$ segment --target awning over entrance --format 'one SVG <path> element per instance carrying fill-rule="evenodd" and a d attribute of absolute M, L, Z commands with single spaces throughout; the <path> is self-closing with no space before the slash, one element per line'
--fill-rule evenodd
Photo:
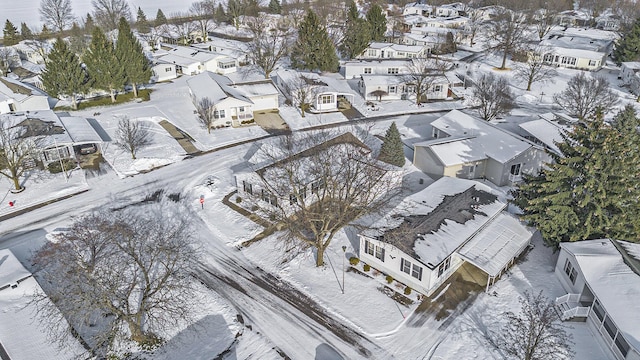
<path fill-rule="evenodd" d="M 480 231 L 457 252 L 466 261 L 476 266 L 488 274 L 490 278 L 495 278 L 526 248 L 533 234 L 515 218 L 504 213 L 500 213 L 496 218 Z"/>

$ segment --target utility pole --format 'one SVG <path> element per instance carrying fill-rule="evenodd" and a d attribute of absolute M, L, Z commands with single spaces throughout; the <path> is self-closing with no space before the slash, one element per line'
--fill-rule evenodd
<path fill-rule="evenodd" d="M 342 278 L 342 294 L 344 294 L 345 288 L 345 271 L 344 260 L 346 256 L 346 246 L 342 246 L 343 253 L 342 262 L 343 275 Z"/>

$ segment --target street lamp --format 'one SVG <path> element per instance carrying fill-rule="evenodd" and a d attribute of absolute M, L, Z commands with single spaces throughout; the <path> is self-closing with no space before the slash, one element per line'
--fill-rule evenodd
<path fill-rule="evenodd" d="M 345 286 L 345 272 L 344 259 L 346 256 L 346 246 L 342 246 L 343 253 L 342 262 L 343 277 L 342 280 L 342 294 L 344 294 Z"/>

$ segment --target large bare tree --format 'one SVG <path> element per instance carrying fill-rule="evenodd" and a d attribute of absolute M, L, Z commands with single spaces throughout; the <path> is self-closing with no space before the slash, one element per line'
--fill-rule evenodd
<path fill-rule="evenodd" d="M 189 8 L 189 13 L 193 16 L 194 20 L 198 23 L 199 29 L 202 35 L 203 42 L 208 42 L 208 35 L 209 31 L 213 29 L 213 15 L 215 11 L 215 4 L 213 0 L 204 0 L 202 1 L 197 1 L 191 4 Z"/>
<path fill-rule="evenodd" d="M 534 82 L 544 82 L 549 81 L 553 82 L 555 76 L 557 76 L 557 71 L 551 67 L 544 64 L 544 55 L 550 51 L 548 48 L 539 46 L 532 46 L 525 50 L 527 53 L 527 62 L 516 64 L 516 68 L 514 76 L 515 78 L 527 83 L 526 91 L 531 91 L 531 87 Z"/>
<path fill-rule="evenodd" d="M 247 45 L 247 49 L 246 53 L 248 60 L 258 67 L 263 73 L 266 79 L 269 79 L 271 73 L 277 66 L 280 61 L 287 55 L 289 50 L 293 43 L 293 30 L 281 24 L 275 24 L 275 26 L 270 26 L 265 18 L 261 16 L 248 21 L 248 25 L 253 34 L 253 39 Z"/>
<path fill-rule="evenodd" d="M 573 352 L 570 348 L 573 339 L 566 331 L 560 320 L 553 303 L 540 292 L 536 296 L 525 291 L 525 298 L 520 298 L 521 308 L 519 313 L 509 312 L 505 313 L 506 324 L 495 334 L 491 340 L 499 348 L 515 359 L 526 360 L 567 359 L 572 358 Z"/>
<path fill-rule="evenodd" d="M 72 24 L 75 19 L 71 3 L 71 0 L 41 0 L 39 11 L 41 16 L 41 20 L 49 27 L 61 33 Z"/>
<path fill-rule="evenodd" d="M 497 14 L 495 18 L 490 23 L 488 30 L 487 39 L 491 48 L 498 52 L 502 53 L 502 60 L 500 69 L 506 69 L 506 64 L 507 56 L 514 53 L 518 48 L 519 45 L 526 41 L 527 37 L 527 29 L 528 23 L 526 20 L 526 16 L 522 13 L 506 9 L 502 9 Z"/>
<path fill-rule="evenodd" d="M 554 101 L 570 114 L 577 117 L 582 120 L 594 115 L 599 110 L 605 111 L 610 109 L 619 102 L 619 96 L 611 89 L 607 79 L 601 76 L 596 76 L 586 75 L 585 72 L 581 72 L 569 80 L 564 91 L 554 96 Z"/>
<path fill-rule="evenodd" d="M 115 144 L 130 153 L 133 159 L 136 159 L 136 155 L 139 150 L 151 144 L 152 142 L 152 138 L 151 133 L 147 125 L 140 121 L 132 121 L 126 116 L 120 116 L 116 133 Z"/>
<path fill-rule="evenodd" d="M 306 249 L 310 247 L 316 249 L 316 266 L 324 265 L 324 253 L 338 231 L 353 221 L 365 215 L 374 213 L 383 209 L 392 195 L 399 191 L 402 175 L 400 171 L 376 160 L 368 146 L 351 132 L 341 133 L 330 131 L 317 132 L 300 134 L 296 133 L 281 138 L 280 144 L 264 152 L 265 158 L 270 159 L 273 164 L 255 171 L 259 176 L 258 185 L 263 191 L 253 191 L 254 196 L 249 201 L 258 208 L 257 213 L 281 226 L 282 232 L 279 238 L 290 248 Z"/>
<path fill-rule="evenodd" d="M 8 116 L 0 115 L 0 175 L 5 176 L 13 182 L 14 187 L 13 191 L 18 192 L 24 189 L 20 181 L 23 174 L 32 167 L 39 154 L 39 146 L 43 141 L 43 136 L 33 129 L 28 123 L 18 122 L 19 119 L 24 120 L 22 117 Z"/>
<path fill-rule="evenodd" d="M 211 128 L 213 123 L 215 119 L 215 105 L 212 100 L 208 97 L 204 97 L 199 99 L 194 98 L 193 101 L 197 113 L 198 119 L 207 129 L 209 134 L 211 133 Z"/>
<path fill-rule="evenodd" d="M 515 107 L 514 97 L 509 86 L 508 80 L 504 77 L 496 76 L 490 72 L 482 75 L 475 83 L 473 91 L 472 100 L 477 107 L 478 115 L 484 120 L 489 121 L 497 117 L 508 114 Z"/>
<path fill-rule="evenodd" d="M 9 47 L 0 47 L 0 75 L 5 76 L 15 67 L 19 65 L 19 63 L 15 54 L 15 50 Z"/>
<path fill-rule="evenodd" d="M 438 81 L 442 79 L 446 66 L 442 65 L 447 63 L 442 61 L 439 63 L 431 59 L 423 58 L 415 58 L 407 68 L 408 69 L 407 74 L 403 75 L 404 80 L 407 84 L 407 85 L 412 87 L 416 95 L 416 104 L 419 105 L 423 102 L 427 102 L 427 94 Z"/>
<path fill-rule="evenodd" d="M 294 106 L 300 109 L 302 118 L 304 118 L 307 111 L 310 109 L 318 91 L 318 86 L 314 80 L 300 74 L 286 82 L 283 86 L 284 87 L 283 91 L 290 100 Z"/>
<path fill-rule="evenodd" d="M 558 12 L 548 8 L 544 8 L 542 9 L 537 9 L 533 11 L 530 11 L 528 21 L 535 26 L 536 32 L 541 41 L 551 30 L 555 24 Z"/>
<path fill-rule="evenodd" d="M 93 16 L 96 22 L 106 31 L 117 29 L 119 20 L 122 17 L 131 22 L 131 11 L 129 6 L 127 0 L 92 0 L 93 12 Z"/>
<path fill-rule="evenodd" d="M 144 209 L 105 210 L 80 217 L 73 223 L 67 232 L 56 235 L 55 241 L 45 245 L 34 257 L 37 269 L 35 274 L 45 291 L 37 295 L 33 301 L 54 339 L 69 331 L 66 322 L 61 324 L 47 321 L 47 317 L 54 317 L 59 309 L 74 329 L 92 349 L 97 358 L 103 358 L 120 341 L 129 339 L 144 345 L 152 347 L 160 343 L 160 334 L 173 327 L 179 321 L 188 321 L 194 294 L 194 283 L 190 277 L 198 252 L 188 217 L 177 212 L 169 214 L 165 203 L 158 206 L 146 205 Z"/>

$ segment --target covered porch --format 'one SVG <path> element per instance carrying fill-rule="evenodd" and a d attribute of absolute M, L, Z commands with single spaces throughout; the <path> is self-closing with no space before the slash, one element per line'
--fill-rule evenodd
<path fill-rule="evenodd" d="M 327 112 L 338 111 L 339 109 L 350 108 L 352 103 L 354 102 L 355 97 L 353 94 L 337 92 L 321 92 L 316 95 L 313 104 L 313 109 L 311 112 L 317 113 L 318 112 Z"/>

